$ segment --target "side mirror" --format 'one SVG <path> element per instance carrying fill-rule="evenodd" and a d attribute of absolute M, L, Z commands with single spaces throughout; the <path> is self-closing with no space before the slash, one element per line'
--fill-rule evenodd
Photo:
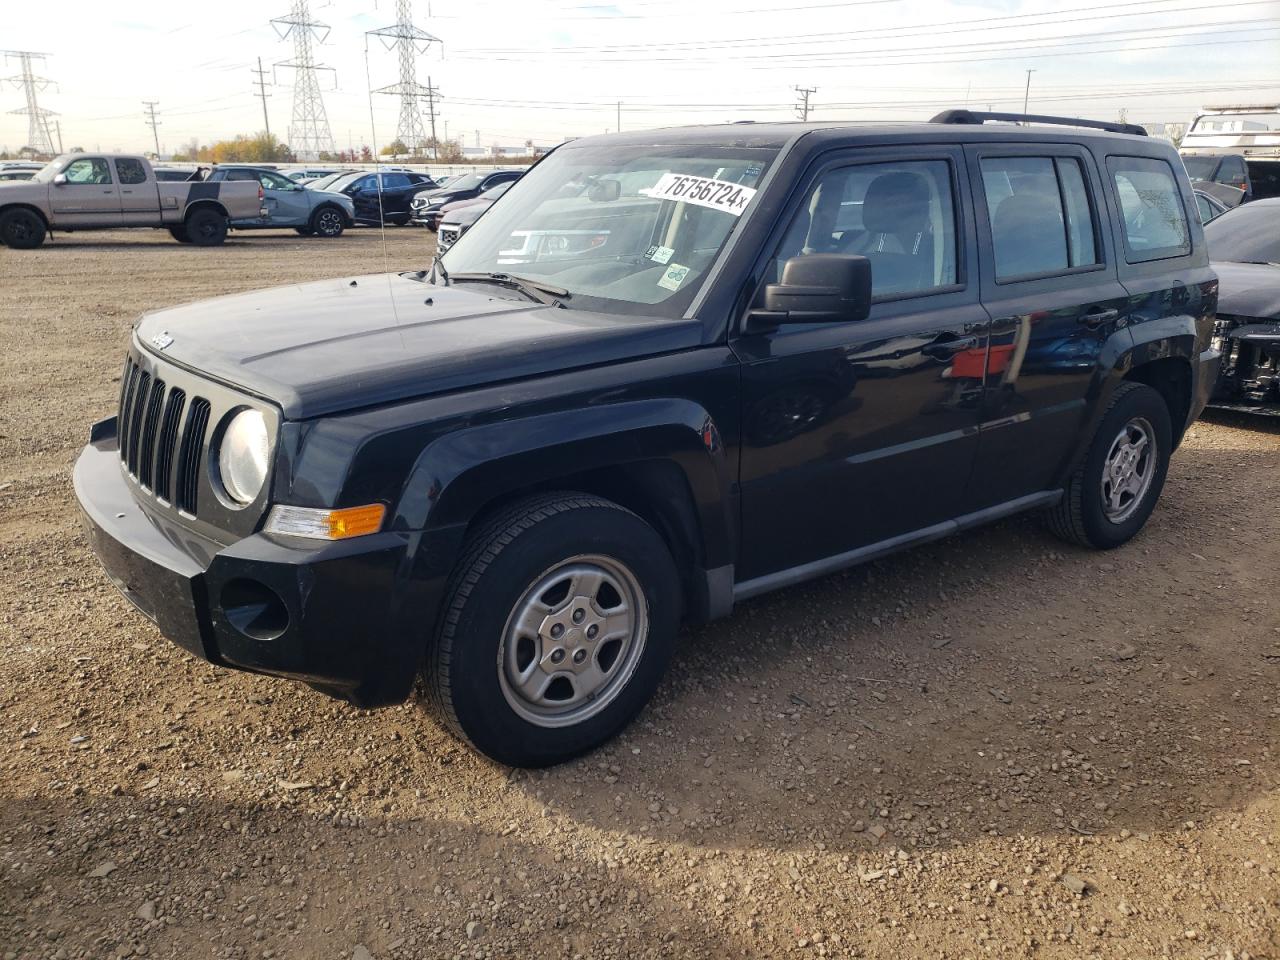
<path fill-rule="evenodd" d="M 596 202 L 611 202 L 619 199 L 621 192 L 621 185 L 619 180 L 606 178 L 594 181 L 589 188 L 587 196 L 589 201 Z"/>
<path fill-rule="evenodd" d="M 68 180 L 65 173 L 58 173 L 53 179 L 52 183 L 57 186 L 62 186 L 67 184 Z"/>
<path fill-rule="evenodd" d="M 747 332 L 760 332 L 784 324 L 861 321 L 869 315 L 872 287 L 871 265 L 866 257 L 843 254 L 810 254 L 788 259 L 784 265 L 781 282 L 766 285 L 764 297 L 764 309 L 753 310 L 748 316 Z"/>

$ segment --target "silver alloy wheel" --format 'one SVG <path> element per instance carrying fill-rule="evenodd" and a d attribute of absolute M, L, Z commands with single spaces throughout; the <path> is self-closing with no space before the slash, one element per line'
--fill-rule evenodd
<path fill-rule="evenodd" d="M 1104 514 L 1109 521 L 1118 524 L 1125 522 L 1139 509 L 1149 491 L 1156 471 L 1157 455 L 1155 433 L 1149 421 L 1141 417 L 1134 417 L 1125 424 L 1112 442 L 1103 465 L 1101 488 Z"/>
<path fill-rule="evenodd" d="M 343 224 L 341 215 L 337 211 L 330 209 L 322 210 L 317 218 L 316 225 L 316 232 L 326 237 L 332 237 L 337 235 L 341 232 Z"/>
<path fill-rule="evenodd" d="M 595 554 L 572 557 L 543 572 L 524 592 L 507 620 L 498 654 L 497 666 L 501 689 L 509 705 L 525 720 L 542 727 L 563 727 L 581 723 L 603 711 L 627 685 L 643 653 L 647 636 L 647 607 L 642 589 L 633 571 L 611 557 Z"/>

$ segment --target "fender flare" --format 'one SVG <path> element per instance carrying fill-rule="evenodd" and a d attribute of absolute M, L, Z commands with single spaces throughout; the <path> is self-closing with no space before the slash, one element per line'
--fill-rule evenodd
<path fill-rule="evenodd" d="M 192 212 L 199 209 L 212 208 L 222 216 L 229 219 L 229 215 L 224 205 L 220 202 L 211 198 L 203 198 L 188 202 L 181 216 L 184 224 L 189 218 Z"/>
<path fill-rule="evenodd" d="M 733 563 L 734 529 L 732 503 L 733 467 L 715 422 L 706 409 L 689 399 L 655 398 L 555 412 L 453 431 L 432 441 L 419 454 L 399 497 L 389 527 L 413 530 L 466 526 L 490 505 L 528 489 L 546 487 L 577 474 L 639 462 L 666 461 L 675 464 L 689 489 L 698 529 L 693 532 L 700 565 L 712 568 Z"/>
<path fill-rule="evenodd" d="M 38 207 L 30 203 L 19 201 L 0 205 L 0 216 L 11 210 L 18 209 L 24 209 L 35 214 L 41 219 L 45 226 L 46 230 L 51 232 L 54 228 L 45 212 Z"/>

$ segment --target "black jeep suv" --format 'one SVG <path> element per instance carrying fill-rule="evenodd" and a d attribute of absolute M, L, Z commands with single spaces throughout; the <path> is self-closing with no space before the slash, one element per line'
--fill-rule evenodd
<path fill-rule="evenodd" d="M 347 278 L 218 299 L 146 315 L 129 343 L 118 415 L 94 425 L 74 478 L 94 549 L 120 590 L 180 646 L 217 664 L 298 679 L 363 707 L 403 702 L 419 673 L 442 721 L 488 756 L 516 765 L 553 764 L 600 744 L 635 717 L 657 687 L 681 622 L 724 617 L 743 599 L 1022 511 L 1041 510 L 1068 541 L 1106 549 L 1133 538 L 1156 506 L 1171 453 L 1213 386 L 1219 357 L 1209 345 L 1217 295 L 1190 185 L 1173 148 L 1130 127 L 1040 117 L 1024 127 L 989 122 L 1011 117 L 953 111 L 920 125 L 747 124 L 623 134 L 572 141 L 544 158 L 441 259 L 422 272 Z"/>

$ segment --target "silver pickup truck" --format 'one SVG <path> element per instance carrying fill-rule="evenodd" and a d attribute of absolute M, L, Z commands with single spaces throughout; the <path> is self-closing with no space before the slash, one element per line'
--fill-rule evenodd
<path fill-rule="evenodd" d="M 225 240 L 230 220 L 264 217 L 263 190 L 257 182 L 158 182 L 148 160 L 138 155 L 68 154 L 53 159 L 29 181 L 0 184 L 0 242 L 16 250 L 40 247 L 50 230 L 66 232 L 134 227 L 166 228 L 177 241 L 203 246 L 219 245 Z"/>

